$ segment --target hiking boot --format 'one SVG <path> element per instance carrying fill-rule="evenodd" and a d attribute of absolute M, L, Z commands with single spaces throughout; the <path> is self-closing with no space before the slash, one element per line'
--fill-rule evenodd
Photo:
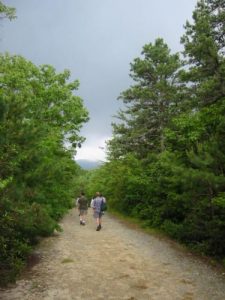
<path fill-rule="evenodd" d="M 96 231 L 99 231 L 101 228 L 99 224 L 96 229 Z"/>
<path fill-rule="evenodd" d="M 82 221 L 80 221 L 80 225 L 82 225 Z"/>
<path fill-rule="evenodd" d="M 85 225 L 86 224 L 85 221 L 82 221 L 82 225 Z"/>

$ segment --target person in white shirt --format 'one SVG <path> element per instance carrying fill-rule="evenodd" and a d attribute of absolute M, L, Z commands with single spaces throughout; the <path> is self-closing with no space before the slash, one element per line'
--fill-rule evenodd
<path fill-rule="evenodd" d="M 91 200 L 90 207 L 93 208 L 93 207 L 95 196 L 93 196 L 93 198 Z"/>

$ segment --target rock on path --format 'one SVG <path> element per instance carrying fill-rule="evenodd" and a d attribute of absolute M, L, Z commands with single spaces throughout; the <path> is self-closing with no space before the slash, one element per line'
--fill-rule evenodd
<path fill-rule="evenodd" d="M 15 285 L 5 290 L 0 290 L 0 299 L 9 300 L 71 300 L 75 299 L 90 300 L 157 300 L 221 300 L 225 299 L 225 275 L 217 271 L 170 242 L 144 233 L 140 230 L 130 228 L 112 217 L 105 215 L 103 221 L 103 230 L 95 232 L 95 224 L 90 210 L 86 226 L 80 226 L 77 212 L 74 208 L 62 221 L 63 232 L 51 237 L 43 239 L 36 251 L 41 257 L 40 262 L 22 276 Z"/>

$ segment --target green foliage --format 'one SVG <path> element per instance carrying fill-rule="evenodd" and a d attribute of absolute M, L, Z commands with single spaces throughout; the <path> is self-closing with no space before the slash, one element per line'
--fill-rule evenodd
<path fill-rule="evenodd" d="M 131 66 L 131 76 L 135 83 L 120 95 L 126 108 L 117 114 L 121 124 L 113 124 L 114 133 L 113 138 L 109 143 L 108 163 L 97 171 L 97 176 L 93 178 L 97 187 L 100 173 L 106 180 L 101 180 L 110 198 L 110 206 L 126 215 L 134 216 L 143 220 L 147 226 L 156 227 L 164 231 L 171 236 L 201 252 L 223 258 L 225 254 L 225 153 L 225 81 L 224 33 L 225 11 L 224 1 L 216 0 L 204 0 L 199 1 L 193 14 L 193 23 L 187 22 L 185 27 L 186 31 L 181 41 L 184 45 L 184 61 L 186 65 L 182 70 L 178 54 L 171 55 L 168 48 L 160 38 L 153 44 L 145 45 L 142 53 L 144 57 L 135 59 Z"/>
<path fill-rule="evenodd" d="M 184 81 L 188 82 L 195 94 L 193 98 L 194 100 L 193 106 L 198 109 L 199 105 L 206 106 L 218 101 L 225 96 L 225 80 L 224 82 L 225 74 L 225 66 L 224 49 L 225 51 L 224 36 L 225 10 L 224 1 L 216 0 L 202 0 L 197 3 L 197 7 L 193 13 L 193 17 L 194 23 L 187 22 L 185 27 L 186 32 L 180 41 L 184 44 L 185 49 L 184 54 L 187 59 L 187 63 L 189 66 L 188 71 L 183 74 Z"/>
<path fill-rule="evenodd" d="M 148 151 L 163 151 L 166 147 L 165 142 L 164 129 L 168 124 L 171 117 L 177 115 L 180 109 L 179 104 L 183 91 L 183 87 L 179 81 L 179 71 L 181 67 L 181 63 L 178 54 L 171 54 L 169 49 L 162 39 L 157 39 L 154 44 L 151 43 L 144 46 L 142 53 L 143 58 L 136 58 L 131 65 L 131 77 L 136 83 L 125 91 L 121 93 L 120 97 L 123 101 L 125 105 L 125 109 L 119 112 L 118 117 L 121 122 L 120 124 L 113 124 L 114 139 L 109 140 L 110 158 L 118 158 L 127 153 L 136 153 L 136 156 L 143 157 L 147 156 Z"/>
<path fill-rule="evenodd" d="M 39 236 L 47 236 L 55 230 L 60 230 L 57 222 L 72 205 L 76 180 L 80 170 L 73 158 L 76 153 L 76 144 L 83 142 L 83 137 L 79 136 L 79 131 L 83 123 L 87 121 L 88 115 L 81 99 L 73 94 L 78 87 L 78 82 L 69 82 L 69 71 L 65 70 L 63 73 L 57 74 L 53 67 L 47 65 L 38 67 L 21 57 L 7 55 L 0 55 L 1 74 L 0 79 L 0 194 L 1 219 L 0 223 L 1 239 L 1 246 L 6 250 L 0 254 L 0 271 L 4 276 L 3 283 L 14 279 L 19 270 L 23 265 L 31 246 L 38 241 Z"/>
<path fill-rule="evenodd" d="M 15 19 L 16 17 L 16 10 L 15 8 L 4 5 L 2 1 L 0 1 L 0 19 L 7 18 L 10 20 Z"/>
<path fill-rule="evenodd" d="M 7 207 L 7 212 L 1 200 L 0 228 L 0 246 L 1 250 L 0 255 L 0 265 L 1 285 L 4 285 L 10 281 L 14 279 L 24 265 L 25 258 L 29 253 L 31 249 L 27 242 L 25 238 L 22 237 L 19 231 L 17 231 L 16 224 L 17 226 L 17 221 L 12 212 L 8 210 L 9 208 Z"/>

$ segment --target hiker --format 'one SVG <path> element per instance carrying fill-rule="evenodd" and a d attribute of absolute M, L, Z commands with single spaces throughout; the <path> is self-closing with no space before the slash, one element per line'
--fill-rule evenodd
<path fill-rule="evenodd" d="M 86 198 L 84 193 L 82 192 L 80 197 L 79 197 L 77 202 L 78 204 L 79 213 L 80 219 L 80 225 L 84 225 L 86 224 L 86 220 L 85 220 L 87 213 L 88 207 L 88 203 L 87 198 Z"/>
<path fill-rule="evenodd" d="M 96 196 L 93 202 L 93 205 L 94 217 L 96 220 L 96 222 L 97 226 L 96 231 L 100 231 L 102 227 L 101 225 L 102 223 L 102 214 L 103 216 L 102 206 L 103 202 L 106 203 L 106 201 L 104 197 L 103 198 L 99 192 L 96 192 Z"/>

